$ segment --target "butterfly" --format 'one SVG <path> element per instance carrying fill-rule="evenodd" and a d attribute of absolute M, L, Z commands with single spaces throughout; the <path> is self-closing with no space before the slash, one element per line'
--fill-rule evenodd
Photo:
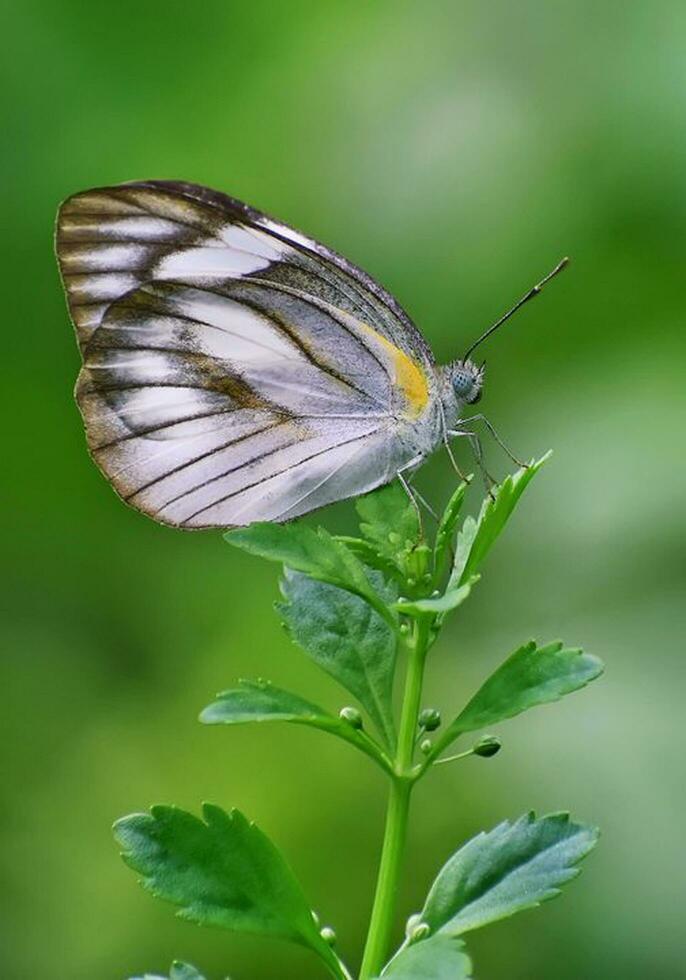
<path fill-rule="evenodd" d="M 447 365 L 437 365 L 427 342 L 397 301 L 371 277 L 331 249 L 227 195 L 190 183 L 154 180 L 93 189 L 72 196 L 59 207 L 55 240 L 58 262 L 83 361 L 74 393 L 84 421 L 90 453 L 121 499 L 160 523 L 183 528 L 236 527 L 260 520 L 286 521 L 332 502 L 367 492 L 409 471 L 457 433 L 464 407 L 475 403 L 481 395 L 484 371 L 466 356 Z"/>

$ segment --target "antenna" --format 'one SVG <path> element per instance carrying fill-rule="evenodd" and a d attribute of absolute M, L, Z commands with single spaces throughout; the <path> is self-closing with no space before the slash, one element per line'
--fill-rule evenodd
<path fill-rule="evenodd" d="M 564 257 L 540 282 L 535 285 L 509 310 L 480 336 L 469 348 L 463 357 L 463 362 L 467 360 L 472 353 L 480 344 L 503 324 L 526 303 L 538 295 L 541 291 L 544 285 L 552 279 L 568 265 L 570 261 L 568 257 Z"/>

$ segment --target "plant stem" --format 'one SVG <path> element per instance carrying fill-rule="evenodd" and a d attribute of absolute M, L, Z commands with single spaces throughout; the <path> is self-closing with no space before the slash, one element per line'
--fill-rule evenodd
<path fill-rule="evenodd" d="M 398 881 L 405 841 L 408 817 L 411 785 L 408 781 L 393 777 L 391 785 L 387 809 L 385 830 L 374 903 L 360 975 L 360 980 L 366 980 L 377 975 L 385 960 L 394 916 Z"/>
<path fill-rule="evenodd" d="M 414 624 L 410 640 L 407 644 L 408 654 L 407 670 L 394 770 L 390 775 L 391 783 L 387 807 L 385 830 L 374 902 L 359 980 L 367 980 L 378 975 L 387 957 L 393 923 L 406 836 L 411 792 L 415 779 L 411 772 L 421 696 L 424 667 L 428 645 L 431 615 L 419 617 Z"/>

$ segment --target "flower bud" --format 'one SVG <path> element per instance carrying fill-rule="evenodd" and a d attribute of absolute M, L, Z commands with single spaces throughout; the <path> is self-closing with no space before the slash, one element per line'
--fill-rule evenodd
<path fill-rule="evenodd" d="M 490 735 L 485 735 L 473 745 L 472 751 L 476 755 L 488 758 L 493 756 L 499 752 L 502 744 L 498 737 Z"/>
<path fill-rule="evenodd" d="M 340 718 L 350 724 L 354 729 L 359 730 L 363 728 L 363 720 L 360 711 L 356 708 L 352 706 L 345 706 L 340 710 L 339 715 Z"/>
<path fill-rule="evenodd" d="M 406 922 L 405 933 L 407 939 L 409 940 L 410 937 L 415 928 L 422 922 L 421 913 L 414 913 L 408 917 Z"/>
<path fill-rule="evenodd" d="M 435 731 L 440 726 L 442 721 L 440 712 L 434 708 L 427 708 L 422 710 L 419 716 L 419 726 L 428 732 Z"/>
<path fill-rule="evenodd" d="M 431 929 L 427 923 L 419 921 L 421 922 L 414 926 L 408 937 L 408 940 L 410 944 L 417 942 L 426 938 L 430 935 Z"/>
<path fill-rule="evenodd" d="M 419 747 L 422 754 L 427 755 L 429 754 L 432 748 L 433 742 L 427 738 L 422 740 Z"/>
<path fill-rule="evenodd" d="M 330 946 L 334 946 L 337 939 L 335 931 L 330 927 L 326 926 L 328 927 L 324 927 L 320 930 L 320 934 L 323 940 Z"/>

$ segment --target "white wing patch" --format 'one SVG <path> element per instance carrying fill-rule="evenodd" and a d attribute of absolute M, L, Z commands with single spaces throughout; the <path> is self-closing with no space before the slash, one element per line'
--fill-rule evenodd
<path fill-rule="evenodd" d="M 161 260 L 152 271 L 152 278 L 157 279 L 198 280 L 202 281 L 213 278 L 233 278 L 257 272 L 268 267 L 271 259 L 253 255 L 242 250 L 216 245 L 188 249 L 173 253 Z"/>
<path fill-rule="evenodd" d="M 69 274 L 87 273 L 114 270 L 135 269 L 151 257 L 154 247 L 145 245 L 129 243 L 109 244 L 93 244 L 83 243 L 72 248 L 65 253 L 63 260 L 63 270 Z"/>
<path fill-rule="evenodd" d="M 102 301 L 108 300 L 107 306 L 140 284 L 140 278 L 134 274 L 118 273 L 94 273 L 89 275 L 69 273 L 64 272 L 64 276 L 70 276 L 67 287 L 72 303 L 78 306 L 84 303 L 94 303 L 101 305 Z"/>

